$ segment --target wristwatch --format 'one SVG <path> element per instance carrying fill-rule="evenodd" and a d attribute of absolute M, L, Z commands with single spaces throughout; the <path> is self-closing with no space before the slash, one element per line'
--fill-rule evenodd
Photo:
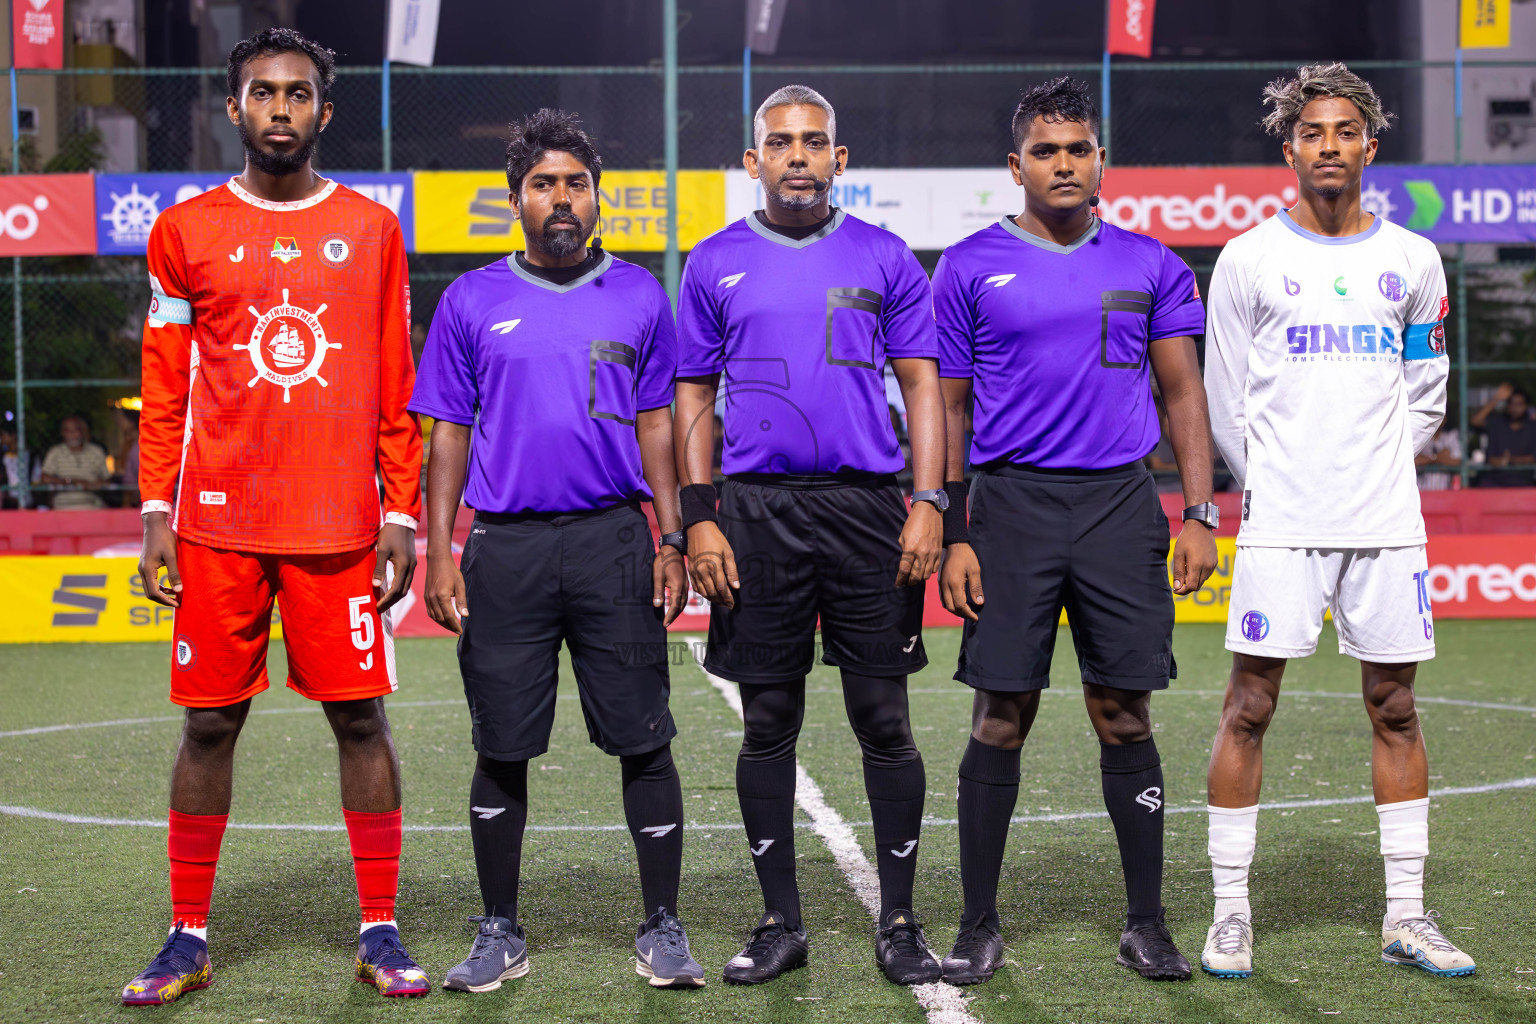
<path fill-rule="evenodd" d="M 659 542 L 659 546 L 672 546 L 681 554 L 686 555 L 686 531 L 679 530 L 671 533 L 662 534 Z"/>
<path fill-rule="evenodd" d="M 942 489 L 929 489 L 914 492 L 911 497 L 913 503 L 924 501 L 931 503 L 942 513 L 948 509 L 950 504 L 947 492 Z"/>
<path fill-rule="evenodd" d="M 1183 514 L 1183 521 L 1196 521 L 1213 530 L 1217 529 L 1219 522 L 1219 510 L 1217 504 L 1207 502 L 1185 508 Z"/>

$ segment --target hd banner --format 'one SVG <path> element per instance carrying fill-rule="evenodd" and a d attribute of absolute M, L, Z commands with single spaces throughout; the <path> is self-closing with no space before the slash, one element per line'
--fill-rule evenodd
<path fill-rule="evenodd" d="M 523 247 L 521 228 L 511 212 L 504 172 L 442 171 L 415 173 L 416 249 L 420 252 L 489 252 L 503 254 Z M 614 171 L 603 173 L 598 190 L 602 216 L 601 233 L 604 247 L 614 251 L 664 251 L 666 243 L 667 223 L 666 175 L 659 171 Z M 687 250 L 724 225 L 724 185 L 721 171 L 678 171 L 678 232 L 680 249 Z"/>
<path fill-rule="evenodd" d="M 171 206 L 201 193 L 224 185 L 232 176 L 227 172 L 146 173 L 131 174 L 101 174 L 95 176 L 95 227 L 97 250 L 102 255 L 141 255 L 145 253 L 150 230 L 160 213 Z M 414 249 L 414 215 L 412 175 L 404 172 L 383 173 L 336 172 L 328 176 L 389 208 L 400 221 L 408 252 Z"/>
<path fill-rule="evenodd" d="M 169 643 L 173 636 L 174 611 L 145 598 L 134 557 L 14 556 L 0 558 L 0 643 L 155 641 Z M 1438 618 L 1536 618 L 1536 534 L 1457 534 L 1430 538 L 1424 590 Z M 1233 571 L 1238 557 L 1234 538 L 1217 538 L 1218 560 L 1216 571 L 1199 592 L 1175 598 L 1176 622 L 1223 623 L 1228 615 Z M 395 636 L 449 636 L 427 616 L 422 595 L 427 568 L 420 560 L 409 593 L 390 613 Z M 672 627 L 674 631 L 702 632 L 708 630 L 709 604 L 697 594 L 691 594 L 687 608 Z M 924 622 L 928 626 L 958 625 L 961 621 L 942 609 L 935 576 L 928 583 Z M 425 541 L 420 540 L 417 553 L 424 559 Z"/>

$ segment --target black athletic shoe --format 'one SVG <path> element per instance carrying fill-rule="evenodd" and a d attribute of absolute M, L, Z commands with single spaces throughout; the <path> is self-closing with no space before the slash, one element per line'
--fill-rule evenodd
<path fill-rule="evenodd" d="M 742 952 L 728 962 L 723 972 L 725 982 L 736 984 L 757 984 L 773 980 L 783 973 L 805 966 L 807 961 L 808 945 L 807 935 L 803 922 L 795 931 L 786 928 L 782 914 L 769 910 L 758 922 Z"/>
<path fill-rule="evenodd" d="M 971 985 L 987 981 L 1003 963 L 1003 940 L 999 932 L 987 922 L 983 921 L 968 927 L 963 926 L 950 953 L 941 964 L 944 980 L 954 985 Z"/>
<path fill-rule="evenodd" d="M 889 981 L 899 985 L 912 985 L 938 981 L 942 976 L 942 969 L 926 943 L 920 922 L 911 910 L 897 909 L 891 911 L 876 931 L 875 958 Z"/>
<path fill-rule="evenodd" d="M 1191 979 L 1191 965 L 1177 949 L 1164 922 L 1164 911 L 1160 911 L 1154 924 L 1125 928 L 1121 937 L 1117 962 L 1136 971 L 1147 979 L 1183 981 Z"/>

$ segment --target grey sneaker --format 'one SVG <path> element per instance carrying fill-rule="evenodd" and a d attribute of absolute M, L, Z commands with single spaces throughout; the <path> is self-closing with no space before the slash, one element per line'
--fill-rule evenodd
<path fill-rule="evenodd" d="M 688 939 L 680 921 L 662 907 L 637 929 L 636 944 L 636 970 L 639 975 L 648 979 L 651 986 L 661 988 L 697 988 L 705 985 L 702 968 L 690 955 Z"/>
<path fill-rule="evenodd" d="M 504 981 L 521 977 L 529 973 L 530 967 L 523 929 L 506 918 L 473 916 L 468 919 L 471 923 L 479 922 L 479 929 L 469 955 L 448 973 L 442 986 L 448 990 L 475 993 L 497 990 Z"/>

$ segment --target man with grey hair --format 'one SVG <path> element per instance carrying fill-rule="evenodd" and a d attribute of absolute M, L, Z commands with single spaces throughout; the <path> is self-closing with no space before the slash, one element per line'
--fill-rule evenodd
<path fill-rule="evenodd" d="M 941 550 L 945 429 L 928 277 L 901 238 L 832 207 L 833 181 L 847 165 L 847 150 L 835 143 L 835 116 L 825 97 L 802 85 L 773 92 L 757 111 L 755 147 L 744 154 L 746 170 L 763 184 L 766 207 L 704 240 L 691 252 L 680 293 L 675 435 L 690 568 L 695 588 L 712 603 L 706 670 L 740 685 L 745 728 L 736 779 L 747 840 L 766 905 L 745 949 L 724 968 L 725 981 L 753 985 L 805 964 L 808 945 L 794 869 L 795 750 L 820 619 L 823 661 L 840 669 L 848 718 L 862 749 L 883 902 L 874 951 L 887 977 L 900 985 L 937 981 L 941 973 L 913 910 L 913 890 L 926 780 L 908 720 L 907 676 L 927 664 L 921 638 L 924 581 L 937 569 Z M 910 510 L 895 477 L 905 464 L 886 404 L 882 370 L 890 359 L 908 408 L 915 490 Z M 718 393 L 724 408 L 723 484 L 718 504 L 712 482 L 713 420 Z"/>
<path fill-rule="evenodd" d="M 1310 65 L 1264 90 L 1270 111 L 1264 122 L 1297 175 L 1299 202 L 1227 244 L 1218 260 L 1210 289 L 1205 380 L 1215 441 L 1244 492 L 1226 640 L 1234 661 L 1209 767 L 1209 842 L 1216 906 L 1201 963 L 1217 977 L 1242 978 L 1252 975 L 1253 921 L 1247 879 L 1256 844 L 1264 734 L 1273 716 L 1287 659 L 1314 653 L 1326 610 L 1331 610 L 1341 653 L 1360 660 L 1363 696 L 1373 735 L 1370 763 L 1386 879 L 1381 959 L 1443 976 L 1473 974 L 1474 961 L 1447 940 L 1423 904 L 1423 878 L 1428 849 L 1428 766 L 1413 697 L 1417 663 L 1435 656 L 1425 542 L 1414 461 L 1444 418 L 1448 369 L 1443 323 L 1448 310 L 1445 274 L 1434 244 L 1361 208 L 1362 176 L 1389 121 L 1372 87 L 1342 64 Z"/>

